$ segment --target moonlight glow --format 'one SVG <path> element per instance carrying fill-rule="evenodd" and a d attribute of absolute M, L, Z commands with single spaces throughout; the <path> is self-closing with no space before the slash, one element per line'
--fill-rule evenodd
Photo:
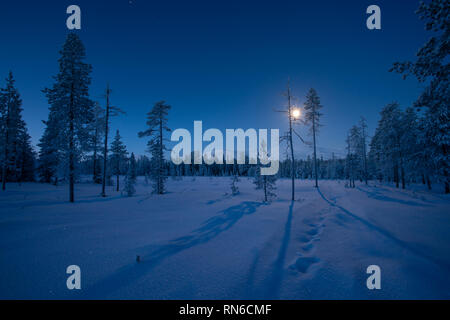
<path fill-rule="evenodd" d="M 293 118 L 297 119 L 300 118 L 301 114 L 301 113 L 300 109 L 296 108 L 292 110 L 292 114 Z"/>

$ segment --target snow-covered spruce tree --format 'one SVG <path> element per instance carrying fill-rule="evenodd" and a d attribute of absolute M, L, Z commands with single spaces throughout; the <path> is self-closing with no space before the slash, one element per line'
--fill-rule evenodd
<path fill-rule="evenodd" d="M 133 153 L 132 153 L 129 161 L 127 173 L 125 177 L 125 185 L 123 191 L 129 197 L 133 196 L 136 192 L 135 188 L 136 180 L 136 163 L 135 158 Z"/>
<path fill-rule="evenodd" d="M 21 131 L 25 130 L 25 124 L 22 119 L 21 115 L 22 109 L 22 101 L 19 93 L 16 87 L 12 72 L 10 71 L 6 80 L 6 84 L 5 88 L 0 89 L 0 114 L 1 136 L 1 151 L 2 169 L 1 173 L 2 183 L 2 190 L 6 190 L 6 184 L 7 180 L 17 181 L 18 177 L 17 165 L 18 155 L 18 148 L 20 133 Z"/>
<path fill-rule="evenodd" d="M 151 171 L 151 161 L 148 157 L 144 155 L 145 156 L 141 156 L 138 161 L 139 165 L 138 166 L 139 170 L 138 175 L 143 175 L 144 177 L 144 182 L 147 186 L 148 184 L 148 182 Z"/>
<path fill-rule="evenodd" d="M 51 115 L 49 115 L 49 119 L 43 122 L 46 126 L 43 134 L 38 145 L 40 149 L 39 151 L 38 172 L 40 182 L 52 183 L 57 186 L 58 181 L 57 170 L 60 159 L 59 151 L 58 147 L 59 143 L 59 138 L 57 128 L 55 121 L 51 119 Z M 50 114 L 53 112 L 50 110 Z"/>
<path fill-rule="evenodd" d="M 19 182 L 28 181 L 34 181 L 35 177 L 35 153 L 31 145 L 31 137 L 29 136 L 26 124 L 22 118 L 22 103 L 19 92 L 14 85 L 15 81 L 11 71 L 6 80 L 6 87 L 0 90 L 0 142 L 1 150 L 0 157 L 2 165 L 2 188 L 5 188 L 7 180 Z"/>
<path fill-rule="evenodd" d="M 364 147 L 363 142 L 364 140 L 361 127 L 354 125 L 350 130 L 349 134 L 350 142 L 351 149 L 354 156 L 354 170 L 355 178 L 363 182 L 365 173 L 364 170 Z"/>
<path fill-rule="evenodd" d="M 54 128 L 57 132 L 58 138 L 55 142 L 60 142 L 57 146 L 61 151 L 68 168 L 69 182 L 69 201 L 74 203 L 75 166 L 77 161 L 77 157 L 80 157 L 84 151 L 88 150 L 89 140 L 89 125 L 93 118 L 93 103 L 89 98 L 89 93 L 88 91 L 91 80 L 90 75 L 92 67 L 84 62 L 85 58 L 85 49 L 79 37 L 74 33 L 69 33 L 60 53 L 59 64 L 59 71 L 55 78 L 55 82 L 51 88 L 43 89 L 45 94 L 51 107 L 50 111 Z"/>
<path fill-rule="evenodd" d="M 50 104 L 48 118 L 46 121 L 42 121 L 45 126 L 44 132 L 40 140 L 38 145 L 40 149 L 39 151 L 38 170 L 39 180 L 42 182 L 50 183 L 57 185 L 60 178 L 59 175 L 59 169 L 64 163 L 62 146 L 64 143 L 65 137 L 60 134 L 62 123 L 59 119 L 59 104 Z"/>
<path fill-rule="evenodd" d="M 276 175 L 261 175 L 261 168 L 263 167 L 259 158 L 259 160 L 256 166 L 255 175 L 254 179 L 255 189 L 262 189 L 264 193 L 264 202 L 268 202 L 272 198 L 276 196 L 274 192 L 276 189 L 276 181 L 277 179 Z M 265 142 L 263 140 L 261 153 L 264 157 L 267 156 L 267 147 Z"/>
<path fill-rule="evenodd" d="M 125 173 L 121 171 L 122 164 L 126 162 L 126 158 L 128 153 L 125 146 L 121 140 L 120 134 L 118 129 L 111 145 L 111 153 L 112 153 L 110 157 L 112 173 L 114 175 L 116 175 L 116 191 L 119 191 L 119 182 L 120 174 Z"/>
<path fill-rule="evenodd" d="M 129 169 L 131 176 L 132 179 L 136 180 L 137 178 L 137 165 L 134 153 L 132 151 L 129 161 Z"/>
<path fill-rule="evenodd" d="M 365 126 L 358 126 L 354 125 L 349 131 L 346 139 L 347 147 L 346 172 L 347 176 L 349 180 L 350 187 L 355 188 L 355 179 L 359 179 L 361 182 L 366 180 L 367 174 L 367 164 L 365 144 L 366 139 L 365 134 Z"/>
<path fill-rule="evenodd" d="M 164 132 L 170 132 L 170 130 L 167 126 L 167 121 L 168 111 L 170 110 L 171 106 L 165 103 L 165 101 L 159 101 L 153 106 L 152 110 L 147 113 L 147 123 L 148 129 L 138 133 L 139 138 L 150 137 L 148 144 L 148 151 L 152 154 L 151 178 L 154 183 L 154 193 L 159 194 L 163 194 L 165 191 L 165 182 L 167 178 L 165 171 L 165 166 L 164 151 L 167 150 L 164 143 L 166 140 L 164 137 Z"/>
<path fill-rule="evenodd" d="M 315 89 L 311 88 L 307 94 L 305 103 L 304 107 L 305 111 L 305 122 L 310 125 L 310 132 L 313 137 L 313 144 L 314 152 L 313 150 L 314 163 L 314 167 L 315 187 L 318 187 L 318 170 L 317 166 L 316 143 L 316 135 L 318 134 L 320 126 L 321 126 L 320 122 L 320 118 L 322 115 L 319 110 L 323 107 L 320 103 L 320 99 Z"/>
<path fill-rule="evenodd" d="M 429 139 L 427 135 L 427 129 L 428 124 L 427 120 L 423 117 L 418 118 L 416 131 L 417 133 L 416 149 L 417 151 L 415 159 L 417 163 L 415 166 L 417 172 L 421 179 L 423 184 L 426 184 L 429 190 L 433 189 L 432 188 L 431 177 L 436 173 L 435 163 L 432 159 L 432 155 L 429 151 L 429 148 L 424 147 L 429 143 Z"/>
<path fill-rule="evenodd" d="M 432 0 L 426 3 L 422 2 L 417 12 L 421 19 L 425 21 L 426 30 L 435 33 L 416 54 L 417 58 L 416 62 L 396 62 L 391 70 L 402 73 L 404 78 L 411 73 L 421 82 L 427 83 L 426 88 L 416 102 L 414 106 L 425 109 L 424 120 L 424 128 L 426 132 L 426 139 L 424 147 L 436 169 L 436 173 L 445 186 L 445 193 L 450 193 L 450 88 L 449 84 L 450 74 L 449 48 L 450 28 L 450 8 L 448 0 Z"/>
<path fill-rule="evenodd" d="M 239 189 L 237 185 L 238 182 L 240 181 L 238 176 L 239 175 L 235 174 L 231 176 L 231 185 L 230 183 L 231 190 L 231 194 L 234 196 L 239 194 Z"/>
<path fill-rule="evenodd" d="M 255 189 L 257 190 L 261 190 L 263 187 L 263 181 L 262 177 L 260 173 L 261 172 L 259 163 L 258 165 L 253 167 L 254 169 L 254 173 L 253 184 L 255 185 Z"/>
<path fill-rule="evenodd" d="M 364 180 L 366 185 L 368 185 L 368 170 L 367 149 L 368 138 L 367 133 L 367 123 L 365 118 L 361 116 L 360 119 L 359 124 L 361 136 L 361 145 L 362 143 L 361 151 L 361 155 L 363 163 L 363 168 L 364 176 L 363 174 Z"/>
<path fill-rule="evenodd" d="M 25 126 L 19 132 L 17 147 L 18 155 L 17 159 L 17 163 L 18 181 L 20 182 L 31 181 L 35 181 L 35 163 L 36 159 L 35 152 L 32 147 L 31 142 L 31 138 Z"/>
<path fill-rule="evenodd" d="M 329 161 L 329 163 L 327 167 L 327 173 L 328 179 L 330 179 L 335 180 L 337 177 L 337 163 L 335 154 L 332 151 L 332 157 Z"/>
<path fill-rule="evenodd" d="M 411 181 L 415 182 L 417 178 L 422 176 L 427 166 L 425 159 L 421 156 L 422 150 L 422 146 L 418 142 L 422 134 L 419 129 L 418 117 L 413 107 L 408 107 L 402 114 L 400 144 L 402 152 L 404 173 L 402 184 L 411 182 Z"/>
<path fill-rule="evenodd" d="M 371 152 L 375 155 L 376 163 L 379 173 L 389 181 L 394 181 L 398 188 L 401 179 L 402 185 L 404 189 L 405 183 L 405 175 L 404 171 L 405 153 L 409 146 L 402 145 L 402 138 L 403 130 L 402 125 L 403 113 L 400 109 L 398 103 L 394 102 L 385 106 L 380 113 L 381 117 L 371 142 Z"/>
<path fill-rule="evenodd" d="M 276 182 L 277 178 L 276 175 L 261 175 L 261 168 L 262 166 L 258 164 L 256 168 L 256 174 L 254 179 L 255 189 L 259 189 L 263 190 L 264 194 L 264 202 L 268 202 L 274 197 L 276 197 L 274 190 L 276 190 Z"/>

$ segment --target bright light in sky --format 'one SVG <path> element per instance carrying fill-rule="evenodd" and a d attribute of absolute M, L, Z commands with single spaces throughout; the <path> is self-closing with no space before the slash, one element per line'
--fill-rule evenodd
<path fill-rule="evenodd" d="M 295 107 L 292 111 L 292 115 L 294 119 L 296 119 L 300 118 L 301 114 L 301 113 L 300 109 L 296 108 Z"/>

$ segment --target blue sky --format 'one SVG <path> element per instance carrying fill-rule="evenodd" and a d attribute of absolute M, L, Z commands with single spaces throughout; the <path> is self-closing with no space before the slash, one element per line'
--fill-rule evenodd
<path fill-rule="evenodd" d="M 58 54 L 68 31 L 66 27 L 66 7 L 72 4 L 80 5 L 82 14 L 82 29 L 78 32 L 86 47 L 87 61 L 93 65 L 91 96 L 104 104 L 102 96 L 108 80 L 113 91 L 111 101 L 128 113 L 112 121 L 112 130 L 119 129 L 129 150 L 141 155 L 145 152 L 146 140 L 137 138 L 137 132 L 145 129 L 145 114 L 156 101 L 163 99 L 172 105 L 169 121 L 169 127 L 193 130 L 193 120 L 203 120 L 203 128 L 279 128 L 283 132 L 287 126 L 287 119 L 272 110 L 286 104 L 285 98 L 281 94 L 285 89 L 287 78 L 291 78 L 293 94 L 298 97 L 301 106 L 308 89 L 313 86 L 320 95 L 323 106 L 323 127 L 318 138 L 319 147 L 327 157 L 332 150 L 343 152 L 346 132 L 363 114 L 368 120 L 370 134 L 374 131 L 381 107 L 395 99 L 404 107 L 410 105 L 421 91 L 421 86 L 413 79 L 403 81 L 399 75 L 387 72 L 394 61 L 412 59 L 416 51 L 430 36 L 415 13 L 419 3 L 414 0 L 382 1 L 351 0 L 343 1 L 149 1 L 138 0 L 96 1 L 2 1 L 0 13 L 1 48 L 0 53 L 0 78 L 4 79 L 11 68 L 23 99 L 24 115 L 35 145 L 40 138 L 48 111 L 48 104 L 41 90 L 52 83 L 52 76 L 56 74 Z M 366 28 L 366 7 L 376 3 L 381 9 L 382 29 L 371 31 Z M 297 155 L 303 156 L 311 150 L 298 142 L 296 146 Z M 298 131 L 306 133 L 305 127 Z"/>

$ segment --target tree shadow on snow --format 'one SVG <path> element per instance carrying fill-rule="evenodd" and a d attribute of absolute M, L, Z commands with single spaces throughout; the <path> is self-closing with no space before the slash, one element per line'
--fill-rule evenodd
<path fill-rule="evenodd" d="M 367 194 L 368 197 L 374 199 L 387 202 L 394 202 L 407 205 L 413 206 L 430 207 L 430 205 L 425 204 L 414 201 L 407 200 L 403 200 L 395 198 L 390 197 L 375 190 L 369 191 L 370 190 L 365 190 L 359 187 L 357 187 L 358 190 L 363 192 Z"/>
<path fill-rule="evenodd" d="M 377 232 L 411 253 L 428 260 L 441 267 L 445 269 L 450 270 L 450 266 L 447 262 L 436 257 L 430 255 L 415 247 L 409 243 L 399 239 L 395 236 L 389 232 L 362 218 L 333 202 L 327 199 L 323 194 L 319 188 L 317 188 L 319 194 L 322 198 L 325 201 L 342 212 L 360 222 L 373 231 Z"/>
<path fill-rule="evenodd" d="M 279 294 L 281 286 L 282 279 L 284 274 L 284 268 L 286 255 L 290 239 L 292 220 L 294 201 L 291 201 L 289 208 L 288 216 L 285 224 L 284 233 L 278 253 L 277 258 L 273 265 L 273 270 L 272 275 L 268 282 L 267 291 L 265 299 L 275 299 L 279 298 Z"/>
<path fill-rule="evenodd" d="M 250 201 L 245 201 L 237 205 L 233 206 L 222 211 L 217 215 L 208 219 L 198 228 L 192 231 L 189 235 L 177 238 L 170 241 L 166 244 L 158 247 L 146 255 L 141 255 L 141 261 L 139 264 L 135 263 L 120 268 L 115 274 L 98 282 L 86 290 L 85 294 L 91 298 L 103 298 L 125 286 L 129 285 L 144 276 L 154 267 L 167 258 L 192 247 L 209 241 L 230 228 L 245 215 L 253 214 L 263 203 Z M 156 247 L 153 245 L 144 248 L 144 250 Z"/>
<path fill-rule="evenodd" d="M 79 204 L 94 203 L 98 203 L 107 202 L 119 199 L 124 198 L 124 197 L 120 195 L 116 195 L 112 196 L 102 197 L 99 194 L 98 196 L 86 197 L 75 198 L 75 203 L 70 203 L 68 199 L 64 198 L 63 199 L 41 200 L 36 200 L 21 202 L 11 203 L 7 203 L 2 207 L 5 209 L 19 209 L 30 208 L 51 206 L 58 205 L 62 205 L 75 206 Z"/>

